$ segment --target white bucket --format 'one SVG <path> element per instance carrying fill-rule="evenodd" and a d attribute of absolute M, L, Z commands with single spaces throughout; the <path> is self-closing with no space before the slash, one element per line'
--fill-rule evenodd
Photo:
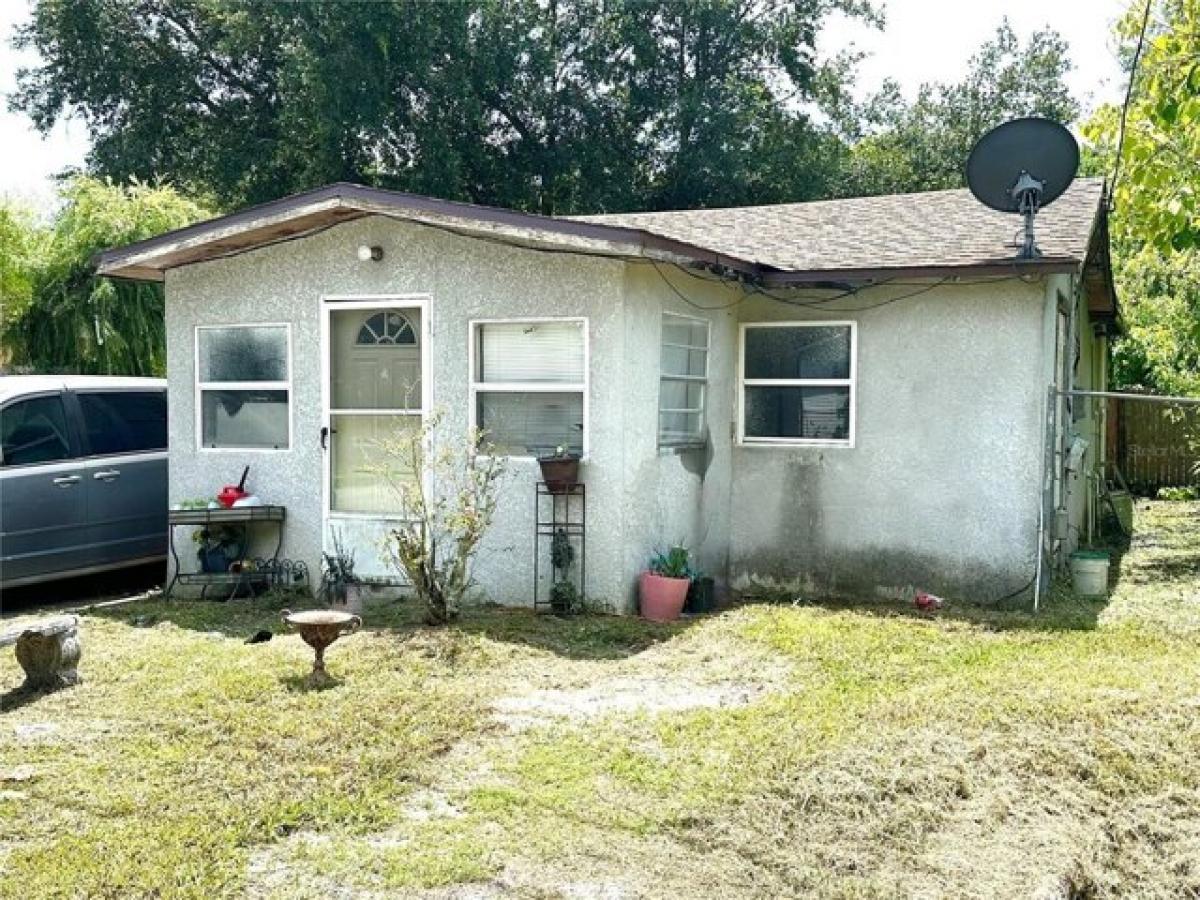
<path fill-rule="evenodd" d="M 1074 592 L 1082 596 L 1100 596 L 1107 593 L 1108 573 L 1110 562 L 1108 554 L 1097 551 L 1077 551 L 1071 555 L 1070 564 Z"/>

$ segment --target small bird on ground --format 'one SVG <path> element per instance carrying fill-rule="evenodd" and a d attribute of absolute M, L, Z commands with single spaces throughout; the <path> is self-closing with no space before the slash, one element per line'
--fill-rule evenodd
<path fill-rule="evenodd" d="M 244 642 L 247 644 L 254 644 L 263 643 L 271 640 L 273 636 L 272 632 L 262 628 Z"/>

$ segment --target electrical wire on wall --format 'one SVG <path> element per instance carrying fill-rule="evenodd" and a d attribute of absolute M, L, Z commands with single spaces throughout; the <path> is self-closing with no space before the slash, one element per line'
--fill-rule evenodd
<path fill-rule="evenodd" d="M 785 305 L 832 314 L 862 313 L 867 312 L 928 293 L 941 286 L 948 284 L 966 286 L 995 283 L 1019 276 L 998 276 L 976 279 L 958 279 L 947 275 L 931 282 L 918 282 L 887 279 L 840 290 L 832 296 L 803 299 L 773 292 L 759 285 L 736 281 L 743 289 L 742 297 L 728 303 L 713 305 L 697 303 L 668 278 L 657 261 L 649 260 L 662 281 L 681 300 L 694 309 L 705 311 L 723 311 L 733 308 L 758 295 Z M 914 287 L 912 291 L 856 306 L 830 306 L 851 297 L 856 297 L 866 291 L 886 287 L 903 287 Z M 678 264 L 672 265 L 692 276 L 711 283 L 730 283 L 735 280 L 724 278 L 712 279 L 697 275 Z M 794 290 L 836 290 L 832 288 L 808 287 Z"/>

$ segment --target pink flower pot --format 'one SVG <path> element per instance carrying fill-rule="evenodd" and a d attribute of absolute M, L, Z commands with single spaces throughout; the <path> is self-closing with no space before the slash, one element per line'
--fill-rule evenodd
<path fill-rule="evenodd" d="M 688 578 L 675 578 L 658 575 L 651 572 L 645 572 L 639 577 L 640 614 L 649 621 L 670 622 L 678 618 L 684 606 L 690 582 Z"/>

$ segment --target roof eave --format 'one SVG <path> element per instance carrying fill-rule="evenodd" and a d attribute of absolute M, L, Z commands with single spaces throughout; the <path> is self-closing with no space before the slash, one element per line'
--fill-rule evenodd
<path fill-rule="evenodd" d="M 499 240 L 533 248 L 611 257 L 633 256 L 725 269 L 756 278 L 762 270 L 755 263 L 638 229 L 548 217 L 348 184 L 337 184 L 257 206 L 98 254 L 96 263 L 99 274 L 138 280 L 161 281 L 168 269 L 258 249 L 364 216 L 378 215 L 426 225 L 470 237 Z"/>
<path fill-rule="evenodd" d="M 1121 311 L 1112 268 L 1107 202 L 1107 198 L 1102 203 L 1094 228 L 1090 236 L 1086 259 L 1080 268 L 1080 277 L 1086 291 L 1089 315 L 1094 319 L 1116 322 L 1120 328 Z"/>
<path fill-rule="evenodd" d="M 1080 267 L 1079 259 L 1064 257 L 1043 257 L 1031 260 L 1015 259 L 1004 261 L 982 261 L 974 264 L 904 266 L 867 268 L 830 268 L 814 270 L 772 271 L 763 274 L 763 282 L 768 286 L 780 287 L 809 285 L 833 280 L 864 283 L 893 281 L 898 278 L 933 279 L 948 279 L 970 277 L 1014 277 L 1077 273 Z"/>

